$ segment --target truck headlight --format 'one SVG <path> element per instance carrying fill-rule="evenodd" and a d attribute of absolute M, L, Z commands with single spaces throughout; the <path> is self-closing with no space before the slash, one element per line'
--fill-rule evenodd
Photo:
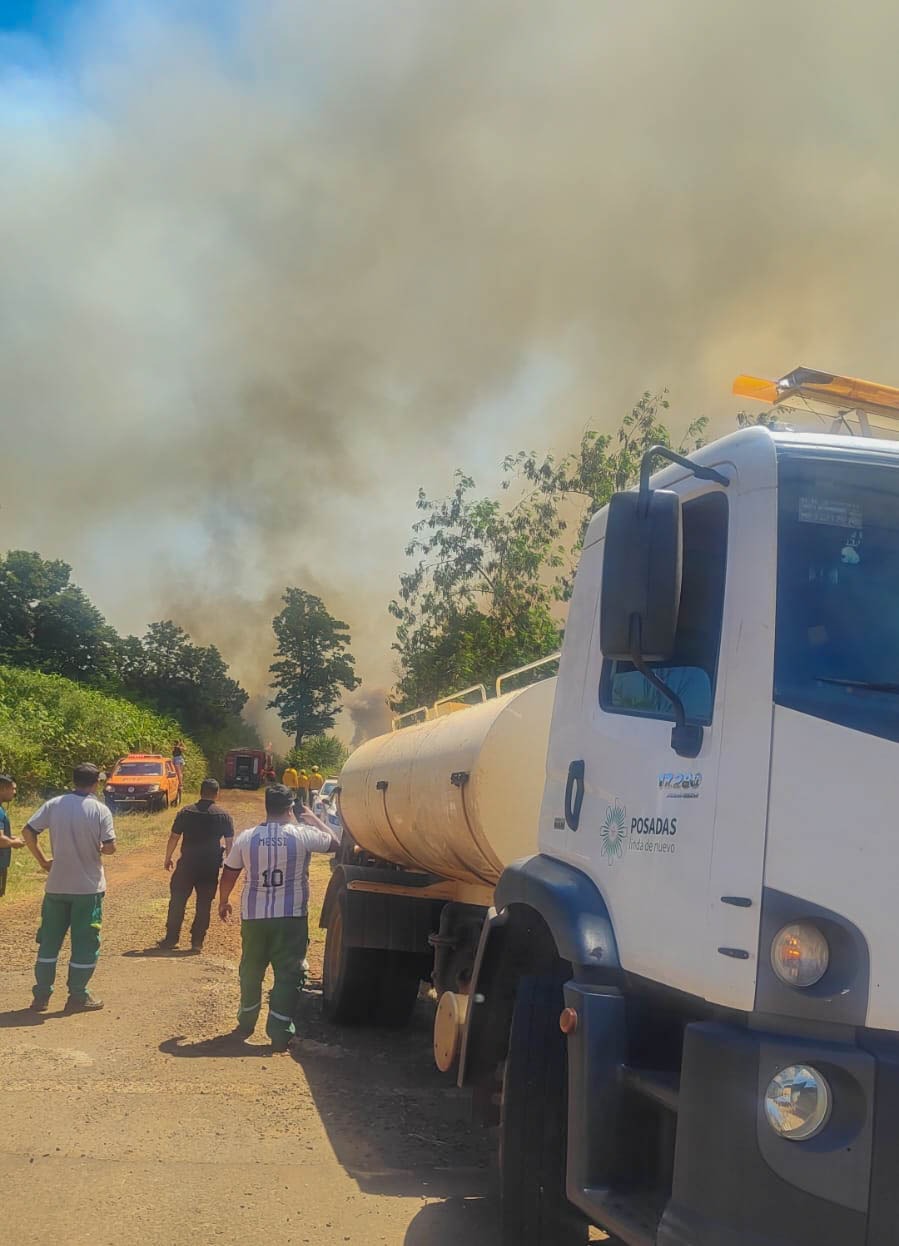
<path fill-rule="evenodd" d="M 150 785 L 147 789 L 147 793 L 151 794 L 159 792 L 160 788 L 160 784 L 156 784 L 154 785 Z"/>
<path fill-rule="evenodd" d="M 771 953 L 771 963 L 777 977 L 787 985 L 798 988 L 806 988 L 818 982 L 827 971 L 830 956 L 828 942 L 819 929 L 811 923 L 800 922 L 788 925 L 781 929 L 772 942 Z"/>
<path fill-rule="evenodd" d="M 765 1110 L 768 1123 L 777 1134 L 792 1141 L 808 1140 L 821 1131 L 829 1119 L 832 1100 L 830 1088 L 822 1074 L 810 1066 L 794 1065 L 783 1069 L 771 1080 L 765 1095 Z"/>

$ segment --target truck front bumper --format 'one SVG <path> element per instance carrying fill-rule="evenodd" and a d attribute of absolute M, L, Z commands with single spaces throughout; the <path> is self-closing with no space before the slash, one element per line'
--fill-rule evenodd
<path fill-rule="evenodd" d="M 775 1033 L 734 1024 L 701 1021 L 686 1028 L 679 1090 L 670 1105 L 677 1115 L 671 1194 L 656 1230 L 632 1238 L 656 1246 L 896 1246 L 899 1241 L 899 1041 L 895 1035 L 846 1029 L 853 1041 Z M 612 1087 L 622 1079 L 610 1069 L 621 1049 L 621 1004 L 610 994 L 576 988 L 566 987 L 566 1002 L 577 1007 L 583 1023 L 569 1041 L 568 1195 L 596 1224 L 616 1227 L 607 1220 L 609 1178 L 614 1167 L 614 1138 L 607 1136 L 610 1122 L 623 1105 Z M 822 1131 L 805 1142 L 791 1141 L 776 1134 L 764 1113 L 765 1092 L 774 1075 L 796 1064 L 812 1066 L 827 1079 L 832 1095 L 832 1112 Z"/>

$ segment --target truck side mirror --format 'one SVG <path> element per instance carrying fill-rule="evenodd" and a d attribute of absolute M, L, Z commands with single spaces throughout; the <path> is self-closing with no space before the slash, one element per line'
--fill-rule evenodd
<path fill-rule="evenodd" d="M 682 575 L 682 517 L 680 496 L 669 490 L 643 490 L 615 494 L 610 501 L 606 530 L 601 595 L 600 626 L 600 644 L 603 655 L 608 659 L 635 661 L 664 661 L 672 655 L 677 627 Z"/>

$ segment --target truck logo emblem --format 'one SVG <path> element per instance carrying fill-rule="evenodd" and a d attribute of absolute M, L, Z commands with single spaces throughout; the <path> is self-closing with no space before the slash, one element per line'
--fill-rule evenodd
<path fill-rule="evenodd" d="M 600 831 L 601 847 L 602 854 L 606 857 L 610 865 L 617 859 L 621 858 L 625 850 L 628 835 L 626 813 L 626 809 L 616 800 L 614 804 L 607 807 L 606 814 Z"/>

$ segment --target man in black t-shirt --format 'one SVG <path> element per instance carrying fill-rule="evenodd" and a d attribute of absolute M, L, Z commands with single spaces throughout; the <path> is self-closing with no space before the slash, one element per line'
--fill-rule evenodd
<path fill-rule="evenodd" d="M 230 848 L 234 833 L 234 826 L 230 813 L 214 803 L 219 791 L 219 784 L 211 778 L 202 783 L 199 801 L 180 810 L 176 816 L 167 845 L 164 866 L 166 870 L 172 870 L 174 849 L 181 840 L 181 853 L 171 879 L 170 898 L 165 936 L 157 946 L 170 951 L 177 946 L 188 900 L 192 892 L 196 891 L 196 909 L 191 931 L 191 947 L 193 952 L 200 953 L 209 926 L 211 907 L 217 888 L 224 848 Z"/>

